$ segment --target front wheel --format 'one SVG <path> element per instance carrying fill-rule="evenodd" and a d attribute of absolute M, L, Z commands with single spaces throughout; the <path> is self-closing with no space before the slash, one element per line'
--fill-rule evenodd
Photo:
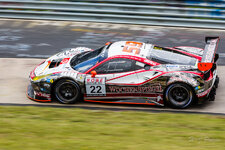
<path fill-rule="evenodd" d="M 78 102 L 80 99 L 81 94 L 80 93 L 80 88 L 78 84 L 74 81 L 69 79 L 63 79 L 59 81 L 58 81 L 55 86 L 54 89 L 54 94 L 57 100 L 60 102 L 65 104 L 74 103 Z"/>
<path fill-rule="evenodd" d="M 192 89 L 189 85 L 182 83 L 174 83 L 176 84 L 169 85 L 165 92 L 165 97 L 166 103 L 170 106 L 174 108 L 185 108 L 189 106 L 190 106 L 193 101 L 194 97 L 194 94 Z"/>

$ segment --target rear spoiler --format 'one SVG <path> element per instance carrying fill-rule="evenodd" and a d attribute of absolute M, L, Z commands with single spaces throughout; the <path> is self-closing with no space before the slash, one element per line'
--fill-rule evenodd
<path fill-rule="evenodd" d="M 213 65 L 219 57 L 218 53 L 217 55 L 216 52 L 218 45 L 218 43 L 220 39 L 219 37 L 205 37 L 206 44 L 204 50 L 201 62 L 199 63 L 198 64 L 198 69 L 201 71 L 206 71 L 211 69 Z"/>

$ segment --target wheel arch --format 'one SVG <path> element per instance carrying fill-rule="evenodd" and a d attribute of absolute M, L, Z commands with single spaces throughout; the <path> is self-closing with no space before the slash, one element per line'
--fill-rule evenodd
<path fill-rule="evenodd" d="M 190 87 L 194 93 L 195 95 L 196 93 L 193 86 L 188 82 L 182 81 L 176 81 L 169 83 L 164 89 L 163 94 L 165 94 L 165 92 L 170 85 L 175 84 L 180 84 L 178 83 L 182 84 L 185 84 L 189 86 L 190 86 Z"/>

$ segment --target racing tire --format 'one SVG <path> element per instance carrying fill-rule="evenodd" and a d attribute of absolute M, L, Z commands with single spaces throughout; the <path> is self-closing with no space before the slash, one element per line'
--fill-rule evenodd
<path fill-rule="evenodd" d="M 219 82 L 219 77 L 217 75 L 216 78 L 214 85 L 215 85 L 215 88 L 218 88 Z"/>
<path fill-rule="evenodd" d="M 173 108 L 180 108 L 178 109 L 186 108 L 191 105 L 194 100 L 194 93 L 191 87 L 188 85 L 184 83 L 176 83 L 168 86 L 168 87 L 165 91 L 165 100 L 166 104 L 167 104 Z"/>
<path fill-rule="evenodd" d="M 61 79 L 63 80 L 59 80 L 54 87 L 54 95 L 57 100 L 61 103 L 65 104 L 69 104 L 79 102 L 79 101 L 81 97 L 81 91 L 79 85 L 74 81 L 70 79 Z"/>

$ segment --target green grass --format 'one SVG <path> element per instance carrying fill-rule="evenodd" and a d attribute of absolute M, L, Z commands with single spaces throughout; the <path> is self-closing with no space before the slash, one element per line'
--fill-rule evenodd
<path fill-rule="evenodd" d="M 207 149 L 214 150 L 224 150 L 225 146 L 225 117 L 220 116 L 185 114 L 159 113 L 134 112 L 130 111 L 119 112 L 98 110 L 87 110 L 72 108 L 67 109 L 63 108 L 24 107 L 13 107 L 5 106 L 0 108 L 0 150 L 77 150 L 150 150 L 174 149 L 181 150 L 185 149 L 192 150 L 203 150 Z"/>

